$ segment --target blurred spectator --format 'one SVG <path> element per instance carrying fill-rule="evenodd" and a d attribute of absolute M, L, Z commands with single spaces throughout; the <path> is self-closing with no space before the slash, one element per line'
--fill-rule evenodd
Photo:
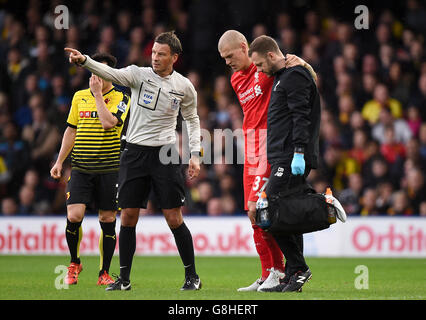
<path fill-rule="evenodd" d="M 1 214 L 5 216 L 12 216 L 18 214 L 18 206 L 14 198 L 10 197 L 5 197 L 7 198 L 3 198 L 1 202 Z"/>
<path fill-rule="evenodd" d="M 297 41 L 297 37 L 294 29 L 292 28 L 285 28 L 280 31 L 280 38 L 278 43 L 281 49 L 286 52 L 291 53 L 297 53 L 301 50 L 299 50 L 299 46 Z"/>
<path fill-rule="evenodd" d="M 420 152 L 420 145 L 418 139 L 412 138 L 404 145 L 405 149 L 405 158 L 400 157 L 396 158 L 395 163 L 391 166 L 391 170 L 392 180 L 396 182 L 406 175 L 409 170 L 414 168 L 418 168 L 423 171 L 425 170 L 426 163 L 422 160 Z"/>
<path fill-rule="evenodd" d="M 368 188 L 364 190 L 361 200 L 361 203 L 362 207 L 360 213 L 363 216 L 367 216 L 376 215 L 380 214 L 376 204 L 377 198 L 377 193 L 376 189 L 372 188 Z"/>
<path fill-rule="evenodd" d="M 361 210 L 360 203 L 360 199 L 362 194 L 363 186 L 363 181 L 362 177 L 360 173 L 351 173 L 348 178 L 348 187 L 342 191 L 339 195 L 339 200 L 344 208 L 347 214 L 350 215 L 359 214 Z"/>
<path fill-rule="evenodd" d="M 326 150 L 324 156 L 324 164 L 322 168 L 322 175 L 329 181 L 331 181 L 334 190 L 338 192 L 342 191 L 345 187 L 347 182 L 348 177 L 353 173 L 360 171 L 360 167 L 355 159 L 349 157 L 347 153 L 342 149 L 340 145 L 336 144 L 334 145 L 330 145 Z"/>
<path fill-rule="evenodd" d="M 392 207 L 387 210 L 387 213 L 392 216 L 396 215 L 401 216 L 399 215 L 405 216 L 409 215 L 413 215 L 413 210 L 410 205 L 409 200 L 406 193 L 404 191 L 400 190 L 400 191 L 395 192 L 392 197 Z"/>
<path fill-rule="evenodd" d="M 352 77 L 347 72 L 343 72 L 338 74 L 337 79 L 337 85 L 335 91 L 335 93 L 337 97 L 341 97 L 343 95 L 355 95 L 354 81 Z"/>
<path fill-rule="evenodd" d="M 336 37 L 335 41 L 330 41 L 327 46 L 325 53 L 325 56 L 329 59 L 333 59 L 338 55 L 342 53 L 343 47 L 346 44 L 351 42 L 353 38 L 353 26 L 346 22 L 341 22 L 337 24 Z"/>
<path fill-rule="evenodd" d="M 355 77 L 359 76 L 358 75 L 359 69 L 359 60 L 358 62 L 359 56 L 358 47 L 353 43 L 346 43 L 343 47 L 342 53 L 345 62 L 346 70 L 350 74 Z"/>
<path fill-rule="evenodd" d="M 27 185 L 23 185 L 20 190 L 19 193 L 19 213 L 22 214 L 34 214 L 35 212 L 34 208 L 35 200 L 35 192 L 31 187 Z"/>
<path fill-rule="evenodd" d="M 321 147 L 323 152 L 325 150 L 330 146 L 337 146 L 341 147 L 342 145 L 342 136 L 340 135 L 339 128 L 335 123 L 333 118 L 331 117 L 330 119 L 326 118 L 327 116 L 325 111 L 325 115 L 321 117 L 326 121 L 322 121 L 320 129 L 320 134 L 322 145 Z"/>
<path fill-rule="evenodd" d="M 369 126 L 362 116 L 361 112 L 357 111 L 355 111 L 351 114 L 350 121 L 350 128 L 353 130 L 359 129 L 366 130 L 369 132 L 371 131 Z"/>
<path fill-rule="evenodd" d="M 344 94 L 339 96 L 338 106 L 339 110 L 339 114 L 338 118 L 341 125 L 349 125 L 351 115 L 355 110 L 356 108 L 355 103 L 352 96 L 348 94 Z"/>
<path fill-rule="evenodd" d="M 18 47 L 11 47 L 8 53 L 7 58 L 7 72 L 9 79 L 10 85 L 9 83 L 12 101 L 18 102 L 19 95 L 22 83 L 24 83 L 25 76 L 28 71 L 29 62 Z"/>
<path fill-rule="evenodd" d="M 384 141 L 380 148 L 382 154 L 388 163 L 392 164 L 396 162 L 398 158 L 405 158 L 405 145 L 402 143 L 397 141 L 395 137 L 395 131 L 393 126 L 386 126 L 384 130 Z"/>
<path fill-rule="evenodd" d="M 320 56 L 317 49 L 313 44 L 309 43 L 305 43 L 302 48 L 302 53 L 301 58 L 311 65 L 314 69 L 314 70 L 318 70 L 319 69 L 320 61 Z"/>
<path fill-rule="evenodd" d="M 363 105 L 367 102 L 373 99 L 374 95 L 374 89 L 376 86 L 378 82 L 377 78 L 374 74 L 370 73 L 363 73 L 362 76 L 361 84 L 362 84 L 359 94 L 358 99 L 359 105 Z"/>
<path fill-rule="evenodd" d="M 234 178 L 231 174 L 227 173 L 226 173 L 219 181 L 221 193 L 224 194 L 232 194 L 234 191 L 235 193 L 235 182 Z"/>
<path fill-rule="evenodd" d="M 0 197 L 7 195 L 8 190 L 7 185 L 11 179 L 11 174 L 2 156 L 0 156 Z"/>
<path fill-rule="evenodd" d="M 2 132 L 3 138 L 0 144 L 0 155 L 3 159 L 10 175 L 10 182 L 8 185 L 9 193 L 12 195 L 18 191 L 25 171 L 30 162 L 30 158 L 28 146 L 25 142 L 20 139 L 18 135 L 19 133 L 16 126 L 13 122 L 9 122 L 4 125 Z"/>
<path fill-rule="evenodd" d="M 422 123 L 420 128 L 419 131 L 420 150 L 420 155 L 422 159 L 423 163 L 424 162 L 426 161 L 426 122 L 424 123 Z"/>
<path fill-rule="evenodd" d="M 363 173 L 363 179 L 365 183 L 365 186 L 373 188 L 377 187 L 379 183 L 385 182 L 386 181 L 390 181 L 390 177 L 389 166 L 385 159 L 380 155 L 376 155 L 371 157 L 366 165 L 365 170 Z"/>
<path fill-rule="evenodd" d="M 413 92 L 411 100 L 409 101 L 409 105 L 414 105 L 418 107 L 420 111 L 422 120 L 426 122 L 426 73 L 424 73 L 420 75 L 420 76 L 417 83 L 417 88 Z"/>
<path fill-rule="evenodd" d="M 372 131 L 372 137 L 378 141 L 382 144 L 386 142 L 386 133 L 387 127 L 392 129 L 393 133 L 393 138 L 395 142 L 404 144 L 408 142 L 413 135 L 411 130 L 405 119 L 395 119 L 392 114 L 389 108 L 384 107 L 380 110 L 378 122 L 373 126 Z"/>
<path fill-rule="evenodd" d="M 264 24 L 259 24 L 261 23 L 254 25 L 252 31 L 252 39 L 254 39 L 262 35 L 268 35 L 267 28 Z"/>
<path fill-rule="evenodd" d="M 406 188 L 405 189 L 412 206 L 415 213 L 419 212 L 420 208 L 420 203 L 426 200 L 426 189 L 425 184 L 424 175 L 420 169 L 416 168 L 413 168 L 408 171 L 407 176 Z"/>
<path fill-rule="evenodd" d="M 307 11 L 304 17 L 305 27 L 304 29 L 301 37 L 302 43 L 308 42 L 311 37 L 313 36 L 317 36 L 320 34 L 321 26 L 321 19 L 318 13 L 313 10 L 308 10 L 310 11 Z"/>
<path fill-rule="evenodd" d="M 363 74 L 370 74 L 376 76 L 378 75 L 378 68 L 379 70 L 377 59 L 375 55 L 371 54 L 365 54 L 362 60 L 362 68 L 361 70 Z"/>
<path fill-rule="evenodd" d="M 44 186 L 44 182 L 35 168 L 31 168 L 26 171 L 23 181 L 23 185 L 31 188 L 34 192 L 34 198 L 35 208 L 38 209 L 50 207 L 48 200 L 51 200 L 51 196 L 48 189 Z"/>
<path fill-rule="evenodd" d="M 227 194 L 223 196 L 222 195 L 221 200 L 222 210 L 224 215 L 230 215 L 234 214 L 238 212 L 235 197 L 231 194 Z"/>
<path fill-rule="evenodd" d="M 407 110 L 407 123 L 411 131 L 412 136 L 417 137 L 418 137 L 419 133 L 419 130 L 422 123 L 422 121 L 419 110 L 416 106 L 409 106 Z"/>
<path fill-rule="evenodd" d="M 388 75 L 385 79 L 387 78 L 387 82 L 392 93 L 393 97 L 402 103 L 402 105 L 406 105 L 410 98 L 410 94 L 411 78 L 406 76 L 403 72 L 401 63 L 397 61 L 392 61 L 389 67 Z"/>
<path fill-rule="evenodd" d="M 28 143 L 31 148 L 31 158 L 37 168 L 41 174 L 49 172 L 49 164 L 59 145 L 61 137 L 58 128 L 52 125 L 48 120 L 44 108 L 37 106 L 32 109 L 33 125 L 28 125 L 23 129 L 22 138 Z"/>
<path fill-rule="evenodd" d="M 38 84 L 38 77 L 37 73 L 29 73 L 26 77 L 25 79 L 24 86 L 20 88 L 20 93 L 16 100 L 16 105 L 18 108 L 26 106 L 27 102 L 29 101 L 30 97 L 38 93 L 39 89 Z"/>
<path fill-rule="evenodd" d="M 200 182 L 195 190 L 194 189 L 191 195 L 194 202 L 194 206 L 191 211 L 193 212 L 191 213 L 206 213 L 209 200 L 213 197 L 214 193 L 213 192 L 213 188 L 211 182 L 207 180 L 205 180 Z"/>
<path fill-rule="evenodd" d="M 208 200 L 207 207 L 207 215 L 210 216 L 219 216 L 223 214 L 223 209 L 222 202 L 221 198 L 212 198 Z"/>
<path fill-rule="evenodd" d="M 79 48 L 80 46 L 81 39 L 80 38 L 80 31 L 77 25 L 71 25 L 67 31 L 66 36 L 66 46 L 68 47 L 75 48 Z"/>
<path fill-rule="evenodd" d="M 392 183 L 389 181 L 386 181 L 379 183 L 376 189 L 378 193 L 377 202 L 376 200 L 376 205 L 379 211 L 379 212 L 384 213 L 389 212 L 387 211 L 391 209 L 392 204 L 392 200 L 394 189 Z"/>
<path fill-rule="evenodd" d="M 423 58 L 424 54 L 423 46 L 422 42 L 418 39 L 417 39 L 413 41 L 410 47 L 410 54 L 412 62 L 412 63 L 416 68 L 420 67 L 421 63 L 423 62 Z"/>
<path fill-rule="evenodd" d="M 349 150 L 348 155 L 351 159 L 352 158 L 357 161 L 358 164 L 360 168 L 364 163 L 367 159 L 367 153 L 366 151 L 369 139 L 365 131 L 357 128 L 353 134 L 353 145 L 352 149 Z"/>
<path fill-rule="evenodd" d="M 393 98 L 389 97 L 388 88 L 383 84 L 379 82 L 374 89 L 374 93 L 373 100 L 368 101 L 362 108 L 362 114 L 365 119 L 372 125 L 376 124 L 379 119 L 380 111 L 386 107 L 390 108 L 392 115 L 396 118 L 400 118 L 402 115 L 402 108 L 401 103 L 397 100 Z"/>
<path fill-rule="evenodd" d="M 426 217 L 426 201 L 422 201 L 424 202 L 421 202 L 420 206 L 420 210 L 419 212 L 420 216 L 425 217 Z"/>
<path fill-rule="evenodd" d="M 326 190 L 329 185 L 327 181 L 325 179 L 317 178 L 318 179 L 313 179 L 315 180 L 311 183 L 314 190 L 318 193 L 325 193 Z M 312 173 L 314 172 L 312 171 L 311 171 Z"/>
<path fill-rule="evenodd" d="M 405 14 L 405 19 L 408 27 L 413 29 L 414 30 L 422 32 L 426 32 L 426 21 L 424 20 L 425 14 L 426 16 L 426 11 L 424 7 L 424 2 L 421 2 L 417 0 L 408 0 L 407 3 Z"/>

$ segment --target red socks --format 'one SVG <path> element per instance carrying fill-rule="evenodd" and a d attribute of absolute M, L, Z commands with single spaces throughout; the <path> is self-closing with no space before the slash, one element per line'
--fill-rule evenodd
<path fill-rule="evenodd" d="M 282 272 L 284 271 L 284 266 L 283 255 L 275 240 L 271 235 L 264 231 L 257 225 L 252 225 L 253 229 L 253 237 L 256 249 L 259 256 L 261 262 L 262 274 L 262 280 L 264 280 L 268 277 L 269 273 L 268 269 L 273 268 L 278 270 Z"/>
<path fill-rule="evenodd" d="M 271 234 L 262 230 L 261 229 L 263 237 L 269 250 L 270 257 L 271 261 L 271 266 L 276 270 L 281 271 L 279 272 L 284 272 L 285 267 L 284 264 L 283 254 L 280 248 Z"/>

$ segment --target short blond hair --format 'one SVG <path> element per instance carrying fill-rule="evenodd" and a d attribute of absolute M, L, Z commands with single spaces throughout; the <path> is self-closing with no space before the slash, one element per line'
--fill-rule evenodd
<path fill-rule="evenodd" d="M 218 50 L 220 51 L 223 46 L 227 44 L 236 46 L 240 44 L 241 43 L 246 43 L 248 47 L 248 43 L 246 37 L 240 32 L 236 30 L 227 30 L 221 37 L 219 40 L 218 45 Z"/>

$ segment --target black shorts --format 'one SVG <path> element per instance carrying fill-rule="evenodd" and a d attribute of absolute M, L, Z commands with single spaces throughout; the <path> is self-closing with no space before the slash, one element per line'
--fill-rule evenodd
<path fill-rule="evenodd" d="M 87 206 L 93 206 L 94 209 L 115 211 L 117 208 L 116 196 L 117 188 L 118 172 L 104 173 L 86 173 L 73 169 L 67 185 L 66 202 L 67 205 L 79 203 L 84 204 Z"/>
<path fill-rule="evenodd" d="M 118 182 L 118 194 L 117 192 L 118 206 L 123 209 L 126 208 L 146 208 L 150 193 L 152 191 L 158 206 L 163 209 L 168 209 L 177 208 L 184 205 L 185 201 L 184 180 L 182 172 L 182 168 L 179 158 L 179 163 L 169 163 L 165 164 L 160 161 L 160 149 L 163 147 L 155 147 L 143 146 L 127 143 L 125 148 L 122 153 L 120 161 L 120 166 Z"/>

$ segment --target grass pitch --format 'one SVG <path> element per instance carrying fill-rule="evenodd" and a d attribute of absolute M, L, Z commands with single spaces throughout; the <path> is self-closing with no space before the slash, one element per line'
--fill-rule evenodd
<path fill-rule="evenodd" d="M 251 284 L 260 275 L 260 265 L 257 258 L 225 257 L 196 257 L 197 272 L 200 276 L 203 284 L 202 290 L 195 292 L 183 292 L 179 290 L 184 280 L 183 267 L 179 257 L 135 257 L 131 273 L 132 290 L 124 292 L 106 292 L 104 287 L 96 286 L 99 260 L 96 256 L 82 257 L 83 268 L 78 284 L 65 289 L 57 289 L 55 285 L 61 284 L 62 270 L 55 274 L 55 268 L 59 265 L 67 266 L 70 258 L 63 256 L 0 256 L 0 281 L 1 285 L 0 300 L 155 300 L 320 300 L 356 300 L 360 299 L 375 300 L 426 300 L 426 259 L 332 258 L 306 258 L 313 275 L 312 280 L 305 285 L 302 293 L 276 293 L 236 292 L 237 288 Z M 119 274 L 118 257 L 114 256 L 110 272 Z M 356 283 L 366 286 L 368 283 L 368 289 L 356 289 Z M 360 265 L 365 266 L 360 273 L 354 270 Z"/>

